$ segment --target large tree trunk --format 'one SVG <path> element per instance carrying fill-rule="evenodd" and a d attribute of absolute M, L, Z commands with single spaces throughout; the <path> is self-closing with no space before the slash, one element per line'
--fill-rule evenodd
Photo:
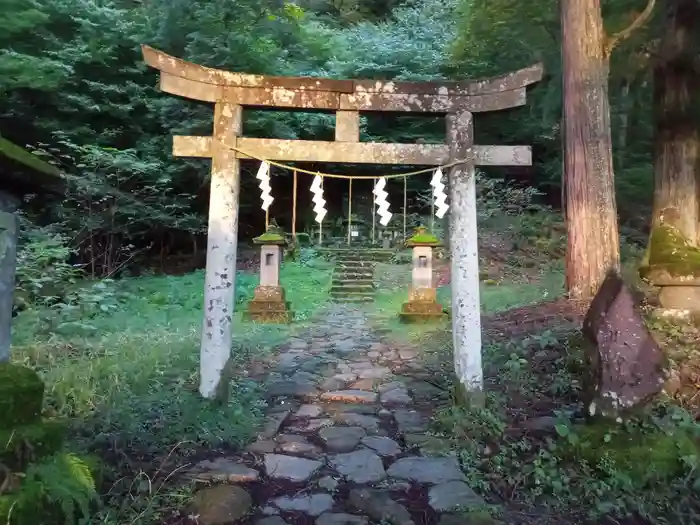
<path fill-rule="evenodd" d="M 619 238 L 615 200 L 608 87 L 609 62 L 605 52 L 606 40 L 599 0 L 561 0 L 564 116 L 564 192 L 568 238 L 566 266 L 566 286 L 570 297 L 580 299 L 594 296 L 609 270 L 619 266 Z"/>
<path fill-rule="evenodd" d="M 700 30 L 700 3 L 696 0 L 668 0 L 665 10 L 665 18 L 659 60 L 654 69 L 654 100 L 655 138 L 654 159 L 655 183 L 652 228 L 666 223 L 678 229 L 680 234 L 693 244 L 700 244 L 700 214 L 698 193 L 700 189 L 700 120 L 700 76 L 694 66 L 698 51 L 696 31 Z"/>

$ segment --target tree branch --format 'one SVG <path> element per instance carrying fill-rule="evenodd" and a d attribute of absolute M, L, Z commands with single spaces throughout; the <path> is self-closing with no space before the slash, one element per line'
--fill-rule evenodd
<path fill-rule="evenodd" d="M 643 26 L 651 16 L 657 0 L 648 0 L 647 6 L 645 7 L 644 11 L 637 16 L 628 27 L 616 33 L 607 39 L 604 48 L 604 56 L 609 59 L 615 47 L 623 41 L 631 36 L 633 32 Z"/>

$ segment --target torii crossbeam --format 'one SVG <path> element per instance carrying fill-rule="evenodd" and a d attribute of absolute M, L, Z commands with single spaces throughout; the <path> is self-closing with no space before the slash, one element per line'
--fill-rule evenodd
<path fill-rule="evenodd" d="M 205 397 L 215 397 L 231 348 L 234 303 L 240 178 L 239 159 L 248 157 L 232 148 L 266 160 L 320 162 L 419 165 L 437 166 L 465 160 L 449 170 L 452 301 L 452 319 L 455 371 L 466 391 L 478 396 L 482 392 L 481 334 L 477 240 L 475 165 L 531 165 L 530 146 L 481 146 L 473 144 L 473 113 L 495 111 L 521 106 L 526 103 L 526 87 L 542 79 L 542 65 L 536 65 L 498 77 L 481 80 L 453 82 L 407 82 L 279 77 L 235 73 L 202 66 L 179 59 L 147 46 L 141 46 L 146 64 L 161 71 L 160 86 L 164 92 L 195 100 L 214 103 L 214 128 L 211 137 L 174 137 L 173 151 L 176 156 L 212 158 L 204 314 L 200 363 L 200 392 Z M 248 138 L 241 136 L 242 107 L 249 107 L 336 112 L 335 142 Z M 446 116 L 447 144 L 393 144 L 360 142 L 360 113 L 371 111 L 427 113 Z"/>

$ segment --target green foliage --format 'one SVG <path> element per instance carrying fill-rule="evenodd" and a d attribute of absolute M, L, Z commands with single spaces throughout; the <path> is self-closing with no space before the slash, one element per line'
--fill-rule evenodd
<path fill-rule="evenodd" d="M 69 240 L 65 235 L 53 232 L 46 228 L 35 228 L 28 220 L 22 220 L 21 225 L 21 230 L 20 242 L 17 255 L 15 302 L 20 308 L 49 306 L 60 300 L 75 283 L 80 274 L 79 269 L 68 263 L 73 251 L 69 246 Z"/>
<path fill-rule="evenodd" d="M 17 426 L 36 422 L 41 414 L 45 386 L 35 371 L 28 368 L 9 363 L 0 362 L 0 429 L 10 429 Z"/>
<path fill-rule="evenodd" d="M 51 420 L 40 420 L 28 424 L 7 428 L 0 428 L 0 462 L 12 470 L 23 470 L 30 464 L 37 460 L 56 453 L 62 448 L 67 434 L 68 426 L 65 421 Z"/>
<path fill-rule="evenodd" d="M 45 458 L 39 462 L 32 464 L 22 476 L 20 488 L 8 494 L 0 494 L 0 519 L 9 525 L 32 525 L 39 523 L 50 525 L 74 525 L 80 519 L 88 519 L 92 509 L 98 501 L 95 483 L 90 467 L 84 460 L 73 454 L 62 453 Z"/>

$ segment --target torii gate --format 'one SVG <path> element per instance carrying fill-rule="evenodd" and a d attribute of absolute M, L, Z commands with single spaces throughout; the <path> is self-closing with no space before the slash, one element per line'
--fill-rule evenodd
<path fill-rule="evenodd" d="M 542 65 L 536 65 L 498 77 L 483 80 L 458 82 L 407 82 L 279 77 L 242 74 L 205 67 L 179 59 L 147 46 L 142 46 L 143 57 L 148 65 L 160 71 L 161 91 L 195 100 L 215 103 L 212 137 L 174 136 L 173 152 L 175 156 L 212 158 L 203 328 L 200 352 L 200 393 L 208 399 L 216 395 L 224 368 L 230 356 L 232 340 L 240 183 L 239 158 L 248 158 L 240 150 L 261 159 L 283 161 L 419 165 L 438 166 L 464 159 L 449 170 L 452 319 L 455 371 L 465 391 L 480 397 L 483 388 L 475 177 L 475 166 L 504 165 L 522 166 L 531 164 L 530 146 L 482 146 L 473 144 L 473 113 L 501 110 L 525 105 L 526 87 L 542 79 Z M 241 137 L 243 106 L 327 111 L 336 113 L 335 142 L 251 138 Z M 447 144 L 396 144 L 359 142 L 359 118 L 362 111 L 418 112 L 446 115 Z"/>

